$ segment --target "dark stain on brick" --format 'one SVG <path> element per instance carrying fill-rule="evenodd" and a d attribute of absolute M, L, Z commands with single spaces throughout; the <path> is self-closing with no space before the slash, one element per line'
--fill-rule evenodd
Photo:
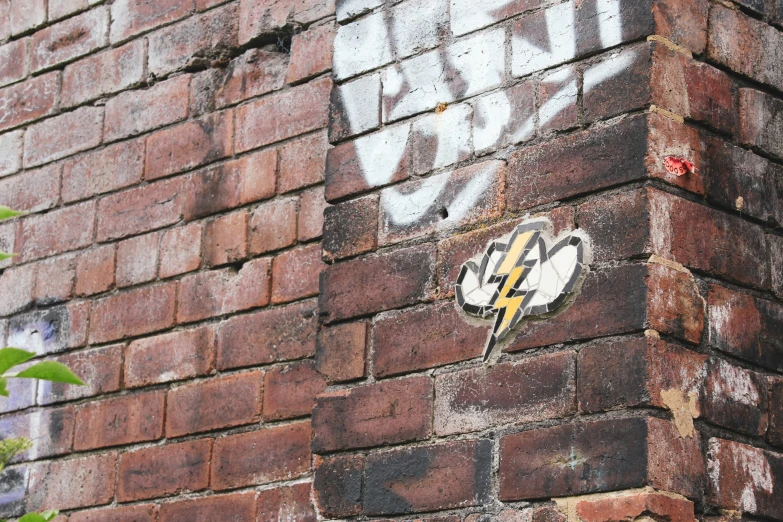
<path fill-rule="evenodd" d="M 77 42 L 85 36 L 89 34 L 89 31 L 84 28 L 78 28 L 73 32 L 69 34 L 63 36 L 59 38 L 54 41 L 47 47 L 50 52 L 55 52 L 65 47 L 72 45 Z"/>

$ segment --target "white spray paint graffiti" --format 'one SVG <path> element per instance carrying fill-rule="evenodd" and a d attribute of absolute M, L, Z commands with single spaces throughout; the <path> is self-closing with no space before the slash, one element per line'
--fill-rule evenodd
<path fill-rule="evenodd" d="M 558 72 L 545 80 L 562 85 L 559 91 L 540 106 L 538 113 L 514 121 L 511 101 L 505 91 L 490 92 L 503 84 L 505 75 L 506 33 L 504 28 L 494 28 L 462 37 L 445 47 L 436 48 L 449 28 L 454 36 L 461 36 L 497 22 L 496 15 L 515 0 L 450 0 L 450 7 L 445 0 L 408 0 L 385 11 L 374 13 L 340 27 L 334 45 L 334 73 L 337 80 L 346 80 L 366 72 L 382 68 L 378 73 L 344 84 L 340 95 L 351 134 L 359 134 L 377 127 L 379 105 L 382 123 L 387 124 L 434 109 L 440 104 L 450 103 L 489 91 L 486 95 L 415 122 L 392 125 L 355 140 L 355 146 L 365 180 L 370 187 L 389 184 L 413 136 L 419 133 L 436 141 L 436 153 L 430 168 L 446 167 L 461 160 L 473 150 L 479 153 L 497 146 L 518 143 L 534 136 L 536 123 L 544 126 L 573 104 L 577 96 L 577 79 L 571 67 Z M 579 22 L 575 0 L 549 6 L 544 12 L 545 38 L 515 34 L 511 42 L 511 70 L 514 77 L 524 76 L 566 63 L 578 57 Z M 397 192 L 396 197 L 387 195 L 384 209 L 388 219 L 397 224 L 414 223 L 441 194 L 447 184 L 439 180 L 433 180 L 412 193 Z M 622 43 L 621 0 L 594 0 L 594 13 L 589 30 L 597 34 L 603 49 Z M 637 56 L 627 50 L 588 68 L 584 71 L 584 92 L 588 93 L 633 64 Z M 469 209 L 465 202 L 478 201 L 488 183 L 471 183 L 464 187 L 447 210 L 454 223 Z M 382 6 L 381 0 L 348 0 L 338 10 L 338 19 L 342 20 Z"/>

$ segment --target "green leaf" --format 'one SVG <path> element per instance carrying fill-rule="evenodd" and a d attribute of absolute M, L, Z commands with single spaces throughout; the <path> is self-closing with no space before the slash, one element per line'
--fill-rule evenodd
<path fill-rule="evenodd" d="M 18 255 L 14 253 L 11 253 L 11 254 L 0 251 L 0 261 L 3 261 L 14 257 Z"/>
<path fill-rule="evenodd" d="M 7 389 L 7 379 L 2 377 L 0 377 L 0 396 L 3 396 L 8 397 L 9 393 Z"/>
<path fill-rule="evenodd" d="M 59 513 L 59 511 L 57 510 L 49 510 L 41 513 L 41 514 L 44 518 L 45 521 L 49 521 L 56 517 Z"/>
<path fill-rule="evenodd" d="M 34 378 L 48 381 L 65 383 L 79 385 L 84 385 L 83 381 L 69 370 L 65 365 L 54 361 L 43 361 L 32 366 L 19 373 L 14 377 L 23 378 Z"/>
<path fill-rule="evenodd" d="M 16 211 L 6 206 L 0 205 L 0 220 L 7 219 L 25 214 L 25 212 Z"/>
<path fill-rule="evenodd" d="M 35 353 L 15 348 L 8 347 L 0 349 L 0 375 L 5 374 L 10 369 L 29 360 L 35 356 Z"/>
<path fill-rule="evenodd" d="M 50 519 L 44 518 L 41 514 L 35 513 L 29 513 L 18 519 L 18 522 L 45 522 Z"/>

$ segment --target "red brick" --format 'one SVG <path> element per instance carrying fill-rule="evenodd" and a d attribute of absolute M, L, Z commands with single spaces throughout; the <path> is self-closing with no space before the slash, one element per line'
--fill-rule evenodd
<path fill-rule="evenodd" d="M 6 176 L 14 173 L 18 171 L 22 168 L 23 131 L 18 131 L 10 132 L 0 135 L 0 177 Z"/>
<path fill-rule="evenodd" d="M 304 474 L 310 471 L 311 454 L 309 445 L 312 432 L 308 421 L 275 427 L 223 437 L 216 440 L 212 465 L 211 485 L 214 490 L 221 490 L 290 479 Z M 248 448 L 257 448 L 258 450 L 248 452 Z"/>
<path fill-rule="evenodd" d="M 588 68 L 584 74 L 584 109 L 586 121 L 591 121 L 608 118 L 645 107 L 652 101 L 650 74 L 653 50 L 659 47 L 654 43 L 645 43 L 627 49 L 619 53 L 614 52 L 593 66 L 596 69 Z M 600 71 L 609 68 L 617 68 L 620 64 L 624 64 L 626 60 L 631 63 L 606 79 Z"/>
<path fill-rule="evenodd" d="M 13 253 L 14 251 L 15 243 L 18 230 L 18 221 L 10 221 L 0 225 L 0 251 L 7 253 Z M 11 266 L 14 260 L 12 259 L 7 259 L 0 262 L 0 269 L 4 269 Z"/>
<path fill-rule="evenodd" d="M 122 241 L 117 244 L 117 255 L 116 282 L 118 287 L 124 287 L 148 282 L 156 278 L 159 254 L 160 232 L 155 232 Z"/>
<path fill-rule="evenodd" d="M 32 304 L 35 281 L 35 268 L 33 264 L 18 268 L 5 269 L 0 276 L 0 294 L 4 295 L 0 303 L 0 316 L 7 316 L 27 308 Z"/>
<path fill-rule="evenodd" d="M 589 235 L 593 261 L 604 261 L 629 258 L 643 254 L 652 253 L 649 199 L 647 191 L 643 189 L 596 197 L 579 206 L 578 211 L 579 226 Z"/>
<path fill-rule="evenodd" d="M 50 22 L 84 10 L 97 3 L 93 0 L 62 0 L 55 2 L 48 6 L 48 17 Z"/>
<path fill-rule="evenodd" d="M 40 26 L 46 21 L 46 5 L 45 0 L 32 0 L 28 2 L 16 0 L 10 0 L 10 8 L 7 12 L 8 16 L 9 34 L 13 36 L 23 33 Z"/>
<path fill-rule="evenodd" d="M 57 204 L 59 199 L 60 165 L 50 165 L 36 170 L 29 170 L 12 177 L 0 179 L 0 204 L 20 211 L 37 212 L 51 208 Z"/>
<path fill-rule="evenodd" d="M 208 266 L 218 266 L 238 261 L 248 257 L 248 212 L 240 211 L 219 217 L 212 221 L 208 222 L 205 228 L 205 260 Z"/>
<path fill-rule="evenodd" d="M 329 207 L 324 198 L 324 192 L 323 187 L 316 187 L 301 193 L 300 198 L 297 237 L 299 241 L 307 241 L 321 237 L 324 221 L 324 210 Z"/>
<path fill-rule="evenodd" d="M 160 439 L 163 434 L 165 391 L 157 391 L 133 395 L 129 395 L 93 402 L 80 407 L 76 411 L 76 428 L 74 438 L 74 449 L 79 451 Z"/>
<path fill-rule="evenodd" d="M 740 121 L 739 138 L 742 143 L 761 149 L 765 152 L 783 158 L 783 101 L 757 90 L 751 89 L 740 89 Z M 783 36 L 781 42 L 781 50 L 783 50 Z"/>
<path fill-rule="evenodd" d="M 8 344 L 23 349 L 42 355 L 60 352 L 82 345 L 86 340 L 88 311 L 90 302 L 81 301 L 34 311 L 12 317 L 8 323 Z"/>
<path fill-rule="evenodd" d="M 771 284 L 772 290 L 779 299 L 783 300 L 783 237 L 779 236 L 768 235 L 767 238 L 770 260 Z"/>
<path fill-rule="evenodd" d="M 282 28 L 291 23 L 298 24 L 307 24 L 335 13 L 335 0 L 285 0 L 278 2 L 270 3 L 265 0 L 240 0 L 240 13 L 239 44 L 243 45 L 256 37 L 274 33 L 276 29 Z"/>
<path fill-rule="evenodd" d="M 279 154 L 279 170 L 278 193 L 284 193 L 322 182 L 324 177 L 327 149 L 327 138 L 325 133 L 318 133 L 291 142 L 281 147 Z"/>
<path fill-rule="evenodd" d="M 689 272 L 660 263 L 651 262 L 648 266 L 648 285 L 647 306 L 648 325 L 653 329 L 696 344 L 700 341 L 705 322 L 705 303 L 699 292 L 695 279 Z"/>
<path fill-rule="evenodd" d="M 192 522 L 209 522 L 222 519 L 249 521 L 255 520 L 256 506 L 256 492 L 243 492 L 224 495 L 219 495 L 176 501 L 163 504 L 160 509 L 159 522 L 179 522 L 185 520 Z"/>
<path fill-rule="evenodd" d="M 314 434 L 312 447 L 315 454 L 347 449 L 367 447 L 426 439 L 432 432 L 431 420 L 433 404 L 432 380 L 428 377 L 414 377 L 408 379 L 389 381 L 323 394 L 317 398 L 312 419 Z"/>
<path fill-rule="evenodd" d="M 711 358 L 707 366 L 705 386 L 700 415 L 709 422 L 752 436 L 763 436 L 767 431 L 768 422 L 767 413 L 768 407 L 766 378 L 759 373 L 744 369 L 718 358 Z"/>
<path fill-rule="evenodd" d="M 288 198 L 281 200 L 277 200 L 258 206 L 253 210 L 250 220 L 250 252 L 254 254 L 261 254 L 293 245 L 296 240 L 297 212 L 297 198 Z"/>
<path fill-rule="evenodd" d="M 197 115 L 209 112 L 282 88 L 285 83 L 285 78 L 290 56 L 286 53 L 280 52 L 276 49 L 251 49 L 228 63 L 225 68 L 212 68 L 194 76 L 191 86 L 191 109 Z"/>
<path fill-rule="evenodd" d="M 304 302 L 247 315 L 232 317 L 222 324 L 218 333 L 217 364 L 218 369 L 227 369 L 309 357 L 315 353 L 315 341 L 317 326 L 316 307 L 314 302 Z"/>
<path fill-rule="evenodd" d="M 321 128 L 326 127 L 328 120 L 329 96 L 332 84 L 330 79 L 326 78 L 303 85 L 282 93 L 273 95 L 241 107 L 237 110 L 235 146 L 237 152 L 242 152 Z"/>
<path fill-rule="evenodd" d="M 154 133 L 147 139 L 145 179 L 155 179 L 215 161 L 232 154 L 233 118 L 231 110 L 220 113 L 213 114 L 199 120 L 192 121 Z"/>
<path fill-rule="evenodd" d="M 670 422 L 652 418 L 627 418 L 586 422 L 532 430 L 503 437 L 500 443 L 500 499 L 504 501 L 574 495 L 633 488 L 647 485 L 682 494 L 698 494 L 705 471 L 698 438 L 681 438 Z"/>
<path fill-rule="evenodd" d="M 35 216 L 22 220 L 21 227 L 17 240 L 16 249 L 19 253 L 18 261 L 26 261 L 50 256 L 85 247 L 91 244 L 93 236 L 95 207 L 93 201 L 52 211 L 44 215 Z"/>
<path fill-rule="evenodd" d="M 65 161 L 63 168 L 62 197 L 65 202 L 70 202 L 91 197 L 94 195 L 109 192 L 138 183 L 141 179 L 144 167 L 144 140 L 135 140 L 120 143 Z"/>
<path fill-rule="evenodd" d="M 249 261 L 238 270 L 232 268 L 221 270 L 202 272 L 182 278 L 177 313 L 177 322 L 184 323 L 235 312 L 269 304 L 269 291 L 270 259 L 263 258 Z"/>
<path fill-rule="evenodd" d="M 307 482 L 288 487 L 282 487 L 259 492 L 257 522 L 277 522 L 281 520 L 294 520 L 298 522 L 314 522 L 318 520 L 310 497 L 311 483 Z"/>
<path fill-rule="evenodd" d="M 29 39 L 25 38 L 10 42 L 4 45 L 0 46 L 0 86 L 16 82 L 27 76 L 28 72 L 28 66 L 26 58 L 28 49 Z"/>
<path fill-rule="evenodd" d="M 492 456 L 490 440 L 474 441 L 456 441 L 443 444 L 400 449 L 370 455 L 367 459 L 364 492 L 364 512 L 370 515 L 388 515 L 439 510 L 478 505 L 488 502 L 491 490 Z"/>
<path fill-rule="evenodd" d="M 72 112 L 55 117 L 29 127 L 25 135 L 25 146 L 24 163 L 26 167 L 33 166 L 59 159 L 97 146 L 102 142 L 103 109 L 99 107 L 84 107 Z"/>
<path fill-rule="evenodd" d="M 203 226 L 200 222 L 166 230 L 163 235 L 160 246 L 160 265 L 159 270 L 161 278 L 166 278 L 195 270 L 201 266 L 201 257 Z"/>
<path fill-rule="evenodd" d="M 77 512 L 70 514 L 69 522 L 156 522 L 157 518 L 158 507 L 153 504 L 136 505 L 123 507 L 107 508 L 95 510 Z"/>
<path fill-rule="evenodd" d="M 577 500 L 575 507 L 576 512 L 580 519 L 586 522 L 601 522 L 611 520 L 631 520 L 646 514 L 645 516 L 660 517 L 673 522 L 691 522 L 695 519 L 693 503 L 687 499 L 664 493 L 645 491 L 632 491 L 599 498 L 587 498 Z"/>
<path fill-rule="evenodd" d="M 313 486 L 314 499 L 319 512 L 327 518 L 339 518 L 359 514 L 362 510 L 362 490 L 364 465 L 365 459 L 363 455 L 349 455 L 329 458 L 315 457 L 315 472 Z"/>
<path fill-rule="evenodd" d="M 326 266 L 321 259 L 321 244 L 314 244 L 301 248 L 285 252 L 275 257 L 273 264 L 272 287 L 272 302 L 278 304 L 316 295 L 319 291 L 319 275 Z"/>
<path fill-rule="evenodd" d="M 43 381 L 39 382 L 38 397 L 38 404 L 43 405 L 109 393 L 119 390 L 122 370 L 122 355 L 123 347 L 119 345 L 114 345 L 70 354 L 56 358 L 55 360 L 66 365 L 85 382 L 86 386 L 75 386 L 59 383 L 54 383 Z"/>
<path fill-rule="evenodd" d="M 355 141 L 342 144 L 328 150 L 325 177 L 325 196 L 327 201 L 332 202 L 346 196 L 361 193 L 369 190 L 377 186 L 368 182 L 364 175 L 364 168 L 357 152 L 357 143 Z M 389 176 L 388 183 L 398 182 L 409 178 L 411 168 L 409 158 L 409 144 L 407 144 L 395 169 Z M 367 140 L 371 144 L 386 137 L 384 133 L 378 133 L 357 140 Z"/>
<path fill-rule="evenodd" d="M 376 194 L 329 206 L 324 213 L 323 226 L 324 237 L 322 243 L 324 260 L 333 261 L 375 250 L 378 244 L 378 231 L 379 199 Z"/>
<path fill-rule="evenodd" d="M 186 188 L 185 218 L 190 220 L 271 197 L 275 194 L 277 162 L 277 151 L 267 150 L 222 165 L 201 171 L 191 176 Z"/>
<path fill-rule="evenodd" d="M 132 501 L 166 496 L 187 491 L 198 491 L 206 488 L 209 483 L 209 468 L 212 446 L 212 439 L 201 439 L 175 444 L 169 444 L 127 452 L 121 456 L 119 467 L 119 478 L 116 498 L 121 502 Z"/>
<path fill-rule="evenodd" d="M 206 326 L 194 329 L 179 331 L 133 341 L 126 349 L 124 361 L 124 384 L 128 388 L 181 380 L 208 374 L 214 366 L 215 350 L 215 332 L 212 327 Z"/>
<path fill-rule="evenodd" d="M 91 326 L 90 343 L 97 343 L 141 335 L 164 329 L 173 326 L 174 320 L 176 289 L 176 283 L 169 283 L 155 286 L 149 286 L 131 290 L 96 301 L 93 307 L 90 322 Z"/>
<path fill-rule="evenodd" d="M 34 464 L 30 473 L 28 508 L 32 511 L 51 509 L 61 509 L 65 510 L 110 503 L 114 495 L 114 487 L 116 474 L 115 469 L 117 454 L 112 452 L 67 460 L 58 460 Z M 74 488 L 72 484 L 80 484 L 79 488 Z"/>
<path fill-rule="evenodd" d="M 38 305 L 47 305 L 68 300 L 73 297 L 76 280 L 76 255 L 65 255 L 55 258 L 50 258 L 37 264 L 34 298 Z"/>
<path fill-rule="evenodd" d="M 578 122 L 578 108 L 577 104 L 578 92 L 576 81 L 576 66 L 567 66 L 558 71 L 548 74 L 541 79 L 538 90 L 539 107 L 557 107 L 558 112 L 543 110 L 539 113 L 540 123 L 540 132 L 545 133 L 553 131 L 561 131 L 575 127 Z M 585 94 L 585 106 L 590 96 L 595 96 L 595 90 Z M 637 95 L 644 92 L 644 87 L 637 89 Z M 520 118 L 520 123 L 527 120 Z M 587 105 L 584 110 L 587 112 Z M 535 117 L 531 113 L 530 117 Z"/>
<path fill-rule="evenodd" d="M 768 387 L 769 393 L 769 421 L 768 430 L 766 434 L 766 440 L 771 444 L 775 446 L 783 446 L 783 380 L 776 378 L 770 378 Z"/>
<path fill-rule="evenodd" d="M 3 433 L 12 434 L 17 437 L 28 437 L 34 445 L 14 460 L 35 460 L 64 454 L 72 452 L 74 423 L 74 411 L 72 406 L 61 408 L 49 408 L 36 412 L 3 417 L 0 421 L 0 429 Z"/>
<path fill-rule="evenodd" d="M 326 387 L 326 381 L 316 370 L 313 361 L 305 361 L 271 369 L 265 373 L 263 414 L 265 420 L 279 420 L 310 415 L 316 396 L 325 391 Z"/>
<path fill-rule="evenodd" d="M 98 204 L 97 235 L 97 240 L 102 241 L 121 238 L 174 224 L 182 218 L 183 210 L 183 200 L 182 193 L 184 179 L 180 178 L 166 180 L 107 196 L 101 199 Z"/>
<path fill-rule="evenodd" d="M 169 391 L 167 402 L 166 423 L 166 434 L 168 438 L 200 432 L 252 423 L 256 421 L 260 415 L 263 378 L 263 372 L 255 371 L 239 374 L 219 377 L 206 381 L 183 385 Z"/>
<path fill-rule="evenodd" d="M 736 442 L 711 437 L 709 444 L 708 463 L 710 483 L 708 499 L 712 505 L 749 514 L 776 519 L 783 517 L 783 508 L 776 493 L 783 482 L 783 457 L 777 454 Z"/>
<path fill-rule="evenodd" d="M 783 345 L 778 334 L 783 326 L 783 307 L 777 303 L 756 298 L 716 285 L 709 285 L 708 310 L 709 329 L 708 340 L 710 345 L 724 352 L 775 371 L 783 371 Z"/>
<path fill-rule="evenodd" d="M 192 1 L 166 0 L 151 3 L 143 2 L 139 0 L 118 0 L 111 5 L 111 42 L 116 43 L 136 34 L 144 32 L 157 26 L 175 21 L 185 16 L 193 10 L 193 5 Z"/>
<path fill-rule="evenodd" d="M 31 71 L 39 71 L 74 59 L 92 52 L 104 46 L 108 43 L 107 35 L 109 22 L 109 11 L 107 7 L 100 6 L 82 14 L 58 23 L 37 32 L 33 35 L 31 45 Z"/>
<path fill-rule="evenodd" d="M 85 251 L 79 255 L 76 267 L 76 294 L 80 296 L 86 296 L 101 293 L 108 290 L 114 285 L 115 277 L 115 244 L 103 245 L 91 250 Z"/>
<path fill-rule="evenodd" d="M 164 76 L 174 71 L 193 66 L 213 66 L 217 62 L 226 61 L 230 54 L 230 49 L 237 47 L 237 37 L 238 25 L 236 4 L 232 4 L 216 9 L 202 15 L 189 17 L 183 21 L 155 32 L 148 37 L 148 64 L 149 72 L 157 76 Z"/>
<path fill-rule="evenodd" d="M 319 301 L 321 312 L 326 322 L 338 320 L 413 304 L 429 297 L 434 286 L 435 252 L 433 248 L 425 245 L 402 249 L 372 257 L 348 261 L 332 266 L 325 270 L 321 280 L 321 290 Z M 361 282 L 372 282 L 371 286 Z"/>
<path fill-rule="evenodd" d="M 373 328 L 373 372 L 376 377 L 385 377 L 462 361 L 480 356 L 488 338 L 489 323 L 485 326 L 476 326 L 468 323 L 458 311 L 453 302 L 449 301 L 444 303 L 425 308 L 385 314 L 377 319 Z"/>
<path fill-rule="evenodd" d="M 655 34 L 660 35 L 686 48 L 695 54 L 701 54 L 705 51 L 707 44 L 707 32 L 708 14 L 710 5 L 707 0 L 658 0 L 653 3 L 652 10 L 655 23 Z"/>
<path fill-rule="evenodd" d="M 783 71 L 779 66 L 779 58 L 783 50 L 783 35 L 776 29 L 739 11 L 722 6 L 716 6 L 710 10 L 709 24 L 710 32 L 707 52 L 710 59 L 754 80 L 770 85 L 778 89 L 783 89 Z"/>
<path fill-rule="evenodd" d="M 365 377 L 367 373 L 366 350 L 369 325 L 366 321 L 346 323 L 327 328 L 323 328 L 319 331 L 315 355 L 316 369 L 330 382 L 343 382 Z"/>
<path fill-rule="evenodd" d="M 574 352 L 565 352 L 523 360 L 517 363 L 498 364 L 490 368 L 472 369 L 438 376 L 435 383 L 436 395 L 434 424 L 436 433 L 441 436 L 482 430 L 499 424 L 532 422 L 567 416 L 576 412 L 576 358 Z"/>
<path fill-rule="evenodd" d="M 334 24 L 329 24 L 309 28 L 308 30 L 294 35 L 292 41 L 291 60 L 286 79 L 288 83 L 295 83 L 318 75 L 332 68 L 333 41 L 335 34 Z"/>
<path fill-rule="evenodd" d="M 648 123 L 648 147 L 646 164 L 649 177 L 662 180 L 668 184 L 676 186 L 697 194 L 704 194 L 706 190 L 706 173 L 711 159 L 708 152 L 704 147 L 705 134 L 688 125 L 681 124 L 661 114 L 653 113 L 647 115 Z M 685 158 L 694 163 L 697 170 L 682 176 L 677 175 L 668 171 L 665 166 L 666 158 L 670 156 Z"/>
<path fill-rule="evenodd" d="M 154 85 L 150 89 L 124 92 L 110 99 L 106 104 L 105 129 L 105 140 L 110 141 L 141 133 L 185 119 L 188 113 L 190 75 L 181 75 Z M 138 0 L 127 0 L 135 2 Z"/>

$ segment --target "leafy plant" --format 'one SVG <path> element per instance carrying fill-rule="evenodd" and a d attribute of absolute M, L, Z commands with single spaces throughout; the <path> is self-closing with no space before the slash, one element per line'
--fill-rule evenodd
<path fill-rule="evenodd" d="M 0 441 L 0 474 L 2 472 L 9 461 L 17 455 L 24 452 L 32 447 L 32 442 L 27 437 L 19 437 L 6 439 Z M 59 511 L 55 510 L 49 510 L 39 513 L 29 513 L 18 519 L 18 522 L 47 522 L 53 519 L 58 515 Z M 0 520 L 0 522 L 5 522 L 5 520 Z"/>

